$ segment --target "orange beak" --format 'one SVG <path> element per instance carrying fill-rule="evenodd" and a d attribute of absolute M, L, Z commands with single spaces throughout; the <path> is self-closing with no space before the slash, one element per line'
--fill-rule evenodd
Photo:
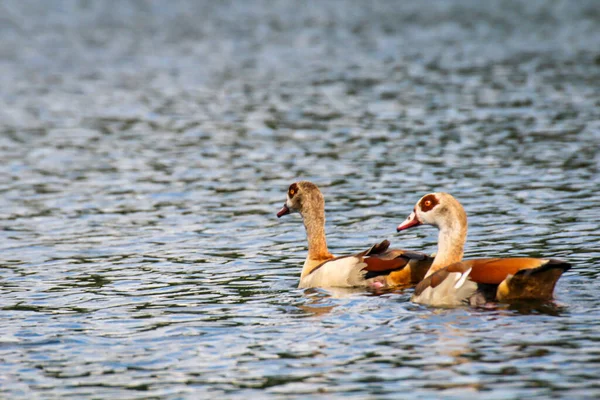
<path fill-rule="evenodd" d="M 406 220 L 397 227 L 397 232 L 398 232 L 414 227 L 418 226 L 422 224 L 423 223 L 419 220 L 415 211 L 413 211 L 407 218 Z"/>

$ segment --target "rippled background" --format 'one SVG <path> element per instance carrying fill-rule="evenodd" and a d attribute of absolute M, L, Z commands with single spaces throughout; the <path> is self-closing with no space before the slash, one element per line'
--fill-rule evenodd
<path fill-rule="evenodd" d="M 600 12 L 596 1 L 461 2 L 231 1 L 6 1 L 0 5 L 0 393 L 5 398 L 304 398 L 320 396 L 354 398 L 600 398 L 600 309 L 598 271 L 600 260 Z M 553 256 L 570 260 L 575 267 L 558 282 L 553 303 L 502 306 L 492 309 L 433 309 L 409 303 L 410 290 L 379 295 L 296 289 L 307 245 L 299 216 L 275 217 L 289 185 L 300 178 L 315 181 L 325 193 L 330 250 L 338 255 L 356 252 L 388 237 L 395 246 L 435 252 L 436 231 L 428 226 L 396 235 L 395 229 L 425 192 L 447 190 L 463 201 L 471 220 L 466 256 Z"/>

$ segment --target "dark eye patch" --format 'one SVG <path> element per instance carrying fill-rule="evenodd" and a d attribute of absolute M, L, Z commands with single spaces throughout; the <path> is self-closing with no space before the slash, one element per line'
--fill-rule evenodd
<path fill-rule="evenodd" d="M 429 211 L 438 205 L 438 201 L 435 196 L 436 195 L 430 194 L 421 199 L 419 205 L 422 211 L 425 212 Z"/>
<path fill-rule="evenodd" d="M 288 190 L 288 194 L 290 198 L 290 199 L 298 192 L 298 188 L 297 183 L 293 183 L 289 188 Z"/>

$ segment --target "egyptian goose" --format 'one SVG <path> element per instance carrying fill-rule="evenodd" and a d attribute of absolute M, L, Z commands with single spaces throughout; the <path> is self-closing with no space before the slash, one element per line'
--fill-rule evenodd
<path fill-rule="evenodd" d="M 299 212 L 303 219 L 308 242 L 308 254 L 303 267 L 300 279 L 299 288 L 319 287 L 361 287 L 382 288 L 414 284 L 422 280 L 433 259 L 425 254 L 421 253 L 396 249 L 389 249 L 390 242 L 386 240 L 364 251 L 350 256 L 335 257 L 328 251 L 325 233 L 325 216 L 323 195 L 316 185 L 307 181 L 301 181 L 291 184 L 288 190 L 286 202 L 277 214 L 278 218 L 291 212 Z"/>
<path fill-rule="evenodd" d="M 417 285 L 411 300 L 418 303 L 440 306 L 455 306 L 463 304 L 482 305 L 489 301 L 507 301 L 527 299 L 535 299 L 544 300 L 551 299 L 555 285 L 562 273 L 570 269 L 571 264 L 555 259 L 523 258 L 493 258 L 475 259 L 462 261 L 464 246 L 467 234 L 467 218 L 464 208 L 454 197 L 447 193 L 432 193 L 424 196 L 417 202 L 413 212 L 397 228 L 398 232 L 423 224 L 436 226 L 439 230 L 438 250 L 434 260 L 424 280 Z"/>

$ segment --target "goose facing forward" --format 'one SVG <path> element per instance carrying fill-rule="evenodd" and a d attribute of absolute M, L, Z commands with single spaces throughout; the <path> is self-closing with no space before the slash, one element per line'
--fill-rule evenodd
<path fill-rule="evenodd" d="M 541 300 L 551 299 L 555 285 L 561 275 L 571 267 L 569 263 L 555 259 L 525 258 L 490 258 L 462 260 L 467 233 L 467 218 L 464 208 L 453 196 L 447 193 L 433 193 L 423 196 L 416 204 L 414 210 L 403 223 L 396 228 L 398 232 L 424 224 L 436 226 L 439 231 L 437 254 L 424 280 L 416 286 L 412 301 L 437 306 L 455 306 L 467 303 L 473 305 L 481 305 L 488 301 Z"/>
<path fill-rule="evenodd" d="M 287 194 L 287 199 L 281 210 L 277 214 L 278 218 L 293 212 L 298 212 L 302 217 L 306 232 L 308 243 L 308 254 L 304 263 L 299 284 L 299 288 L 320 287 L 365 287 L 378 288 L 404 286 L 417 283 L 422 279 L 434 259 L 422 253 L 396 249 L 389 249 L 390 242 L 386 240 L 369 248 L 362 252 L 348 256 L 336 257 L 329 252 L 327 245 L 325 233 L 325 216 L 323 195 L 316 185 L 307 181 L 300 181 L 290 185 Z"/>

